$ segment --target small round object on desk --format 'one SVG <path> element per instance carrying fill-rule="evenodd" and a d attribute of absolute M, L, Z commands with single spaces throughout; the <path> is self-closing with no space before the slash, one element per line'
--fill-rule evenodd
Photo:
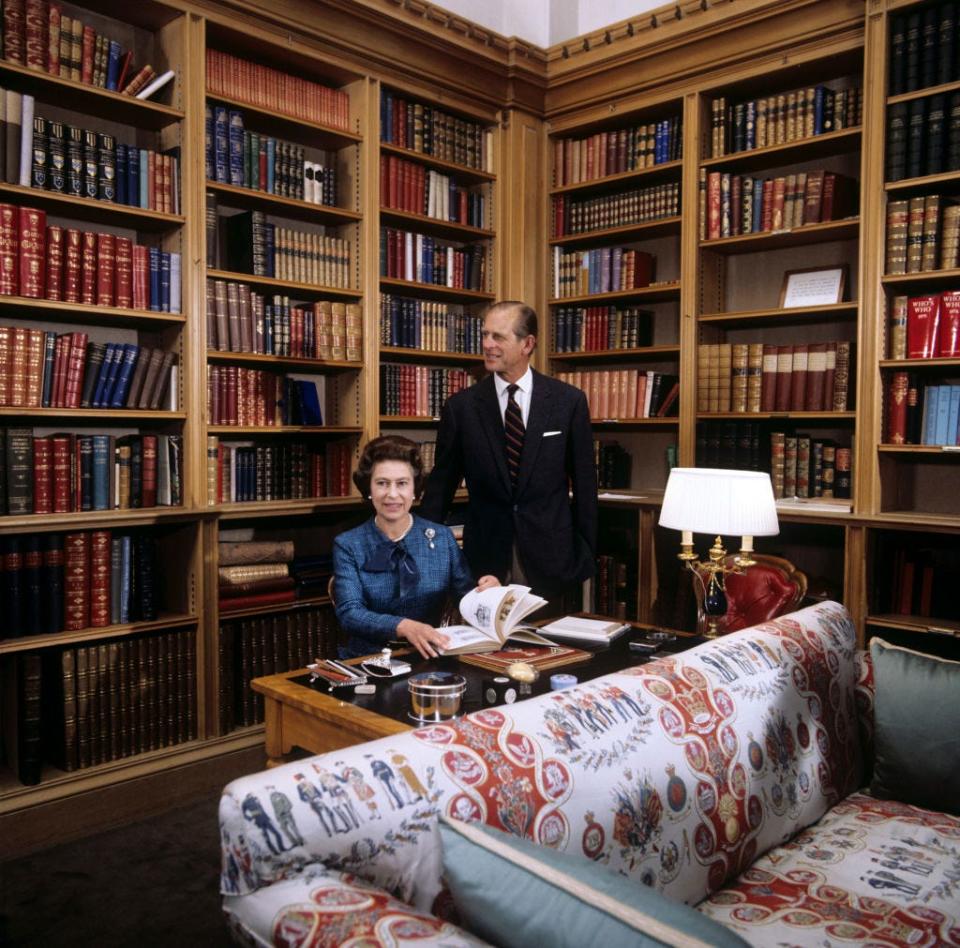
<path fill-rule="evenodd" d="M 360 684 L 354 687 L 355 694 L 365 695 L 376 694 L 376 685 L 372 684 Z"/>
<path fill-rule="evenodd" d="M 514 703 L 517 698 L 517 690 L 513 681 L 509 677 L 499 676 L 497 677 L 484 679 L 482 683 L 482 690 L 483 706 L 488 707 Z"/>
<path fill-rule="evenodd" d="M 559 673 L 551 676 L 550 681 L 551 690 L 556 691 L 565 689 L 573 686 L 578 683 L 578 677 L 571 674 Z"/>

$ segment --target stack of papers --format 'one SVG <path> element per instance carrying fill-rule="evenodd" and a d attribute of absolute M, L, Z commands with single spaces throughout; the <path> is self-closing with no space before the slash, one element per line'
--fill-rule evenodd
<path fill-rule="evenodd" d="M 611 642 L 631 627 L 628 623 L 571 616 L 567 616 L 541 627 L 540 632 L 548 638 L 571 639 L 589 642 L 604 643 Z"/>

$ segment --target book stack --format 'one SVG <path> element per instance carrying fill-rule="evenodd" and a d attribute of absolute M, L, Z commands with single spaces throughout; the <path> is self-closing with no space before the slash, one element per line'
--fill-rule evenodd
<path fill-rule="evenodd" d="M 582 390 L 587 398 L 591 418 L 595 420 L 629 420 L 641 418 L 674 417 L 678 414 L 679 383 L 676 375 L 630 369 L 607 369 L 602 370 L 559 372 L 557 378 Z"/>
<path fill-rule="evenodd" d="M 153 434 L 123 435 L 61 433 L 39 436 L 30 428 L 0 428 L 0 514 L 16 515 L 61 513 L 180 505 L 183 501 L 183 441 L 181 435 Z"/>
<path fill-rule="evenodd" d="M 755 233 L 776 232 L 808 225 L 843 219 L 857 213 L 859 186 L 856 181 L 844 175 L 822 169 L 764 178 L 700 169 L 701 239 L 717 239 Z"/>
<path fill-rule="evenodd" d="M 176 373 L 175 353 L 134 344 L 89 342 L 87 332 L 57 333 L 17 326 L 0 326 L 0 406 L 27 408 L 47 407 L 158 410 L 176 410 L 176 384 L 170 384 Z"/>
<path fill-rule="evenodd" d="M 594 459 L 597 472 L 599 489 L 629 489 L 631 480 L 632 455 L 617 442 L 605 442 L 594 439 Z"/>
<path fill-rule="evenodd" d="M 47 223 L 46 212 L 35 208 L 21 207 L 0 203 L 0 294 L 108 307 L 180 313 L 181 309 L 181 254 L 133 243 L 130 239 L 107 233 L 87 231 Z"/>
<path fill-rule="evenodd" d="M 416 349 L 424 351 L 478 354 L 482 352 L 482 321 L 480 317 L 468 311 L 462 306 L 396 296 L 389 294 L 380 294 L 380 341 L 381 345 Z"/>
<path fill-rule="evenodd" d="M 284 541 L 245 539 L 223 539 L 238 534 L 231 532 L 222 532 L 218 546 L 219 606 L 221 613 L 271 604 L 290 602 L 296 598 L 295 580 L 290 573 L 290 565 L 294 558 L 294 544 L 292 540 Z M 252 537 L 252 531 L 239 531 Z"/>
<path fill-rule="evenodd" d="M 208 424 L 215 425 L 270 427 L 285 426 L 322 427 L 325 407 L 326 377 L 296 378 L 267 371 L 231 365 L 208 365 L 207 407 Z"/>
<path fill-rule="evenodd" d="M 432 105 L 411 100 L 389 89 L 384 89 L 381 94 L 380 123 L 380 141 L 386 144 L 407 149 L 470 168 L 488 171 L 494 169 L 492 133 L 478 122 L 462 119 Z"/>
<path fill-rule="evenodd" d="M 927 617 L 950 622 L 960 620 L 954 594 L 957 574 L 960 567 L 956 550 L 929 544 L 929 537 L 911 536 L 904 540 L 890 554 L 889 565 L 885 571 L 889 574 L 889 584 L 879 584 L 884 592 L 883 610 L 898 615 Z M 906 546 L 912 540 L 912 546 Z"/>
<path fill-rule="evenodd" d="M 702 344 L 698 350 L 698 412 L 725 412 L 748 413 L 760 412 L 847 411 L 853 345 L 848 341 L 777 346 L 770 344 Z"/>
<path fill-rule="evenodd" d="M 754 471 L 769 470 L 768 458 L 761 452 L 760 424 L 755 422 L 744 422 L 726 421 L 722 422 L 699 422 L 696 431 L 696 452 L 697 466 L 704 467 Z"/>
<path fill-rule="evenodd" d="M 380 198 L 382 207 L 479 228 L 489 228 L 487 199 L 479 187 L 468 188 L 458 185 L 451 176 L 426 168 L 420 164 L 390 155 L 383 155 L 380 166 Z"/>
<path fill-rule="evenodd" d="M 320 205 L 336 206 L 338 191 L 335 153 L 311 150 L 311 159 L 307 158 L 306 149 L 299 145 L 246 129 L 242 111 L 208 103 L 205 108 L 205 156 L 207 180 L 245 188 Z"/>
<path fill-rule="evenodd" d="M 650 222 L 677 216 L 680 212 L 680 183 L 673 182 L 644 188 L 638 188 L 595 197 L 577 199 L 566 195 L 557 195 L 552 198 L 553 237 L 558 237 Z"/>
<path fill-rule="evenodd" d="M 885 272 L 891 275 L 957 268 L 960 263 L 960 204 L 940 195 L 921 196 L 891 201 L 887 205 L 885 263 Z"/>
<path fill-rule="evenodd" d="M 380 365 L 380 411 L 382 415 L 412 417 L 438 417 L 447 399 L 458 391 L 475 383 L 476 379 L 464 369 L 433 368 L 420 365 L 401 365 L 388 363 Z"/>
<path fill-rule="evenodd" d="M 655 276 L 655 257 L 647 252 L 625 247 L 606 247 L 589 250 L 564 252 L 558 245 L 553 250 L 553 290 L 555 299 L 635 289 L 650 286 Z"/>
<path fill-rule="evenodd" d="M 554 352 L 591 352 L 638 348 L 652 344 L 653 313 L 636 307 L 621 308 L 613 306 L 581 307 L 561 306 L 554 311 Z"/>
<path fill-rule="evenodd" d="M 212 48 L 206 48 L 206 81 L 208 94 L 237 100 L 267 111 L 302 119 L 306 121 L 335 127 L 346 131 L 350 131 L 349 98 L 346 92 L 297 76 L 291 75 L 263 65 L 239 58 Z"/>
<path fill-rule="evenodd" d="M 276 355 L 291 358 L 360 362 L 362 357 L 362 315 L 360 305 L 335 301 L 317 301 L 311 304 L 292 305 L 289 296 L 281 294 L 265 295 L 257 292 L 247 283 L 208 278 L 206 284 L 207 344 L 210 350 Z"/>
<path fill-rule="evenodd" d="M 600 132 L 581 138 L 555 138 L 554 143 L 554 185 L 559 188 L 613 175 L 630 172 L 677 160 L 682 157 L 682 119 L 677 115 L 654 122 Z"/>
<path fill-rule="evenodd" d="M 221 621 L 219 626 L 218 647 L 220 733 L 225 734 L 239 727 L 249 727 L 263 722 L 263 699 L 248 686 L 251 679 L 305 667 L 318 659 L 336 657 L 337 621 L 330 606 L 304 605 L 291 608 L 283 613 Z"/>
<path fill-rule="evenodd" d="M 279 444 L 256 444 L 252 442 L 223 441 L 214 435 L 207 438 L 207 469 L 208 503 L 263 502 L 306 499 L 329 496 L 348 496 L 351 490 L 350 467 L 352 452 L 347 442 L 332 442 L 323 447 L 302 441 Z"/>
<path fill-rule="evenodd" d="M 139 94 L 155 74 L 151 65 L 135 69 L 132 50 L 125 50 L 118 41 L 97 30 L 78 16 L 73 17 L 63 12 L 61 5 L 43 0 L 29 0 L 25 3 L 6 0 L 3 4 L 3 24 L 2 55 L 8 61 L 49 75 L 131 95 Z"/>
<path fill-rule="evenodd" d="M 423 234 L 383 227 L 380 231 L 380 276 L 426 284 L 481 291 L 486 284 L 488 249 L 484 244 L 473 244 L 459 247 Z"/>
<path fill-rule="evenodd" d="M 830 439 L 816 439 L 805 433 L 776 431 L 770 434 L 770 474 L 775 498 L 850 498 L 852 486 L 852 454 L 850 446 L 840 446 Z"/>
<path fill-rule="evenodd" d="M 829 85 L 823 84 L 788 91 L 760 98 L 730 104 L 724 96 L 711 101 L 710 156 L 714 158 L 744 151 L 784 144 L 859 125 L 862 121 L 862 91 L 855 77 Z"/>
<path fill-rule="evenodd" d="M 893 445 L 912 444 L 939 446 L 960 446 L 960 384 L 920 384 L 916 373 L 899 371 L 891 373 L 885 387 L 885 430 L 884 443 Z"/>
<path fill-rule="evenodd" d="M 960 170 L 960 92 L 937 94 L 891 105 L 888 110 L 886 144 L 886 177 L 889 182 L 923 176 L 940 174 Z"/>
<path fill-rule="evenodd" d="M 960 63 L 955 52 L 958 33 L 954 6 L 948 3 L 914 7 L 908 12 L 890 16 L 889 95 L 894 96 L 937 85 L 947 84 L 960 78 Z"/>
<path fill-rule="evenodd" d="M 81 630 L 157 619 L 157 551 L 155 538 L 146 533 L 116 534 L 106 529 L 65 534 L 9 535 L 0 538 L 4 568 L 2 574 L 3 638 Z"/>
<path fill-rule="evenodd" d="M 609 554 L 600 554 L 597 558 L 596 582 L 594 586 L 594 591 L 592 611 L 597 614 L 623 620 L 636 617 L 633 603 L 635 596 L 631 592 L 628 580 L 628 564 L 621 556 Z"/>

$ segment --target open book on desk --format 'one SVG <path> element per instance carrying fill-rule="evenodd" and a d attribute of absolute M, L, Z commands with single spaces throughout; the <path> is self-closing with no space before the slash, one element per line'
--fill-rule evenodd
<path fill-rule="evenodd" d="M 459 605 L 461 615 L 467 624 L 442 627 L 441 631 L 449 637 L 450 643 L 442 652 L 446 655 L 470 654 L 500 649 L 508 638 L 539 645 L 552 645 L 550 641 L 528 627 L 519 628 L 519 623 L 528 615 L 546 604 L 546 600 L 532 593 L 529 587 L 512 584 L 479 591 L 474 589 L 463 596 Z"/>

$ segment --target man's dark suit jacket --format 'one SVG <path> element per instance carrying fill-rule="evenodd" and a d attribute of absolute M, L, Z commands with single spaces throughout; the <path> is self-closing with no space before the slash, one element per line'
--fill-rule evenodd
<path fill-rule="evenodd" d="M 516 489 L 511 488 L 506 457 L 504 426 L 492 375 L 450 397 L 444 408 L 438 433 L 435 462 L 419 514 L 442 523 L 461 479 L 465 478 L 470 498 L 464 528 L 464 550 L 475 577 L 492 573 L 503 581 L 511 564 L 514 538 L 523 570 L 535 593 L 555 592 L 594 574 L 598 507 L 592 432 L 586 398 L 580 390 L 534 371 L 532 395 Z"/>

